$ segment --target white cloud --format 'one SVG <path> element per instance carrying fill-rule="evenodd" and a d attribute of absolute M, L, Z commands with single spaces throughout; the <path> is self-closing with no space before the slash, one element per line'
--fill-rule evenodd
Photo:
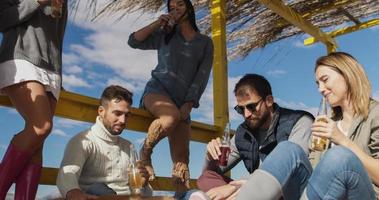
<path fill-rule="evenodd" d="M 55 123 L 56 128 L 57 127 L 64 128 L 70 128 L 86 126 L 88 123 L 75 120 L 62 118 L 58 118 Z"/>
<path fill-rule="evenodd" d="M 131 33 L 148 24 L 157 18 L 157 14 L 151 14 L 139 12 L 134 12 L 117 21 L 116 20 L 119 15 L 112 16 L 108 16 L 99 19 L 93 22 L 87 19 L 87 11 L 85 7 L 85 3 L 81 3 L 80 7 L 74 19 L 76 20 L 70 19 L 74 24 L 82 28 L 89 30 L 89 34 L 79 43 L 71 44 L 66 52 L 65 56 L 70 58 L 68 63 L 81 66 L 84 65 L 88 65 L 92 66 L 95 64 L 99 67 L 106 67 L 112 69 L 114 73 L 120 76 L 125 80 L 131 80 L 135 82 L 134 85 L 140 85 L 136 82 L 146 81 L 150 76 L 150 71 L 157 65 L 156 50 L 151 50 L 145 51 L 133 49 L 127 45 L 128 38 Z M 101 7 L 106 1 L 99 1 L 98 7 Z M 76 61 L 72 63 L 69 61 Z"/>
<path fill-rule="evenodd" d="M 64 68 L 65 72 L 71 74 L 78 74 L 83 72 L 83 69 L 80 67 L 76 65 L 72 65 L 74 66 L 69 66 Z"/>
<path fill-rule="evenodd" d="M 50 133 L 53 135 L 64 137 L 71 137 L 71 136 L 67 134 L 67 133 L 60 129 L 55 129 Z"/>
<path fill-rule="evenodd" d="M 1 144 L 0 145 L 0 149 L 7 149 L 7 145 Z"/>
<path fill-rule="evenodd" d="M 275 102 L 279 104 L 282 107 L 293 109 L 300 110 L 304 110 L 309 112 L 315 116 L 316 116 L 318 109 L 317 107 L 310 107 L 306 105 L 302 102 L 287 102 L 279 98 L 275 98 Z"/>
<path fill-rule="evenodd" d="M 140 92 L 143 90 L 146 83 L 146 80 L 125 80 L 119 77 L 114 77 L 116 78 L 109 79 L 107 83 L 107 85 L 119 85 L 126 88 L 130 91 L 134 93 L 136 92 Z"/>
<path fill-rule="evenodd" d="M 276 69 L 278 70 L 270 70 L 266 73 L 270 76 L 272 76 L 276 77 L 287 74 L 287 71 L 283 70 L 280 70 Z"/>
<path fill-rule="evenodd" d="M 72 74 L 70 75 L 63 74 L 63 86 L 67 89 L 69 89 L 75 87 L 80 87 L 89 88 L 91 87 L 89 83 L 88 83 L 83 79 L 76 76 Z"/>
<path fill-rule="evenodd" d="M 200 121 L 204 123 L 212 124 L 214 123 L 213 118 L 214 118 L 213 99 L 213 81 L 214 80 L 210 79 L 207 87 L 201 98 L 200 102 L 200 106 L 199 108 L 194 110 L 193 113 L 197 115 L 199 117 L 193 118 L 193 120 Z M 239 77 L 229 77 L 228 80 L 228 97 L 229 117 L 231 124 L 232 122 L 232 127 L 236 126 L 243 121 L 243 117 L 242 117 L 237 113 L 234 111 L 234 107 L 237 103 L 233 92 L 235 85 L 241 77 L 242 76 L 237 76 Z"/>
<path fill-rule="evenodd" d="M 74 54 L 71 54 L 63 53 L 62 57 L 63 63 L 67 65 L 67 64 L 69 65 L 74 63 L 78 63 L 80 61 L 80 57 Z"/>

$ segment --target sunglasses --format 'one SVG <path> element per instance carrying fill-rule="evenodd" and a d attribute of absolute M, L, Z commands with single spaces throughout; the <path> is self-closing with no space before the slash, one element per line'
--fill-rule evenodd
<path fill-rule="evenodd" d="M 262 97 L 258 102 L 255 103 L 251 103 L 244 106 L 236 105 L 234 108 L 234 110 L 238 113 L 242 115 L 244 115 L 245 108 L 246 109 L 247 109 L 251 112 L 257 111 L 256 110 L 256 108 L 263 99 Z"/>

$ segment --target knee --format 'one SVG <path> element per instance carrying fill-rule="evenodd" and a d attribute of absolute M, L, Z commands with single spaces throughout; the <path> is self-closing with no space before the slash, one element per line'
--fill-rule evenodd
<path fill-rule="evenodd" d="M 32 130 L 33 133 L 39 138 L 44 139 L 48 136 L 52 129 L 53 125 L 53 124 L 52 120 L 45 120 L 42 122 L 32 122 L 26 123 L 27 125 L 26 129 Z"/>
<path fill-rule="evenodd" d="M 276 147 L 275 150 L 281 152 L 286 152 L 286 154 L 293 155 L 305 156 L 305 153 L 301 147 L 301 146 L 295 143 L 288 141 L 282 141 L 284 142 L 280 142 Z"/>
<path fill-rule="evenodd" d="M 168 115 L 166 116 L 160 117 L 160 123 L 162 127 L 165 131 L 170 131 L 174 129 L 177 125 L 179 122 L 179 117 L 180 117 L 179 113 L 173 113 L 172 115 Z"/>
<path fill-rule="evenodd" d="M 345 147 L 339 146 L 334 146 L 326 152 L 322 159 L 323 163 L 325 163 L 330 166 L 350 166 L 357 161 L 360 161 L 352 151 Z"/>

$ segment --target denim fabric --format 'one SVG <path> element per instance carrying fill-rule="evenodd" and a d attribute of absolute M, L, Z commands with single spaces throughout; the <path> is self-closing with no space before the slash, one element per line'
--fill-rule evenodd
<path fill-rule="evenodd" d="M 350 150 L 344 147 L 338 146 L 334 146 L 326 152 L 315 169 L 309 181 L 307 188 L 307 198 L 313 200 L 335 200 L 339 199 L 360 200 L 375 200 L 375 193 L 371 182 L 366 171 L 358 157 Z"/>
<path fill-rule="evenodd" d="M 177 200 L 189 200 L 192 193 L 199 191 L 200 190 L 193 189 L 183 192 L 177 192 L 174 194 L 174 198 Z"/>
<path fill-rule="evenodd" d="M 116 192 L 105 184 L 103 183 L 95 183 L 91 185 L 90 186 L 86 191 L 87 194 L 95 195 L 95 196 L 112 195 L 116 195 Z"/>
<path fill-rule="evenodd" d="M 305 153 L 302 148 L 298 145 L 289 141 L 285 141 L 278 144 L 274 150 L 270 153 L 262 164 L 261 163 L 260 169 L 270 173 L 276 178 L 281 185 L 284 198 L 289 200 L 296 199 L 300 199 L 302 193 L 305 187 L 312 172 L 312 167 Z"/>

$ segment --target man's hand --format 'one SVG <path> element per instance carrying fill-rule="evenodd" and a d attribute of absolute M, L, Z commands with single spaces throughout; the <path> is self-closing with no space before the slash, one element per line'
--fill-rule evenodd
<path fill-rule="evenodd" d="M 73 189 L 69 191 L 68 191 L 66 195 L 66 199 L 69 200 L 86 200 L 97 199 L 98 197 L 96 196 L 87 194 L 82 191 L 83 190 L 77 189 Z"/>
<path fill-rule="evenodd" d="M 220 149 L 222 145 L 221 140 L 219 137 L 215 139 L 213 139 L 208 143 L 207 148 L 207 156 L 208 160 L 218 160 L 220 155 L 221 155 L 221 151 Z"/>
<path fill-rule="evenodd" d="M 142 179 L 143 187 L 147 186 L 150 175 L 149 174 L 145 167 L 145 166 L 142 165 L 141 161 L 138 161 L 137 164 L 139 173 L 141 174 Z"/>
<path fill-rule="evenodd" d="M 221 200 L 226 199 L 232 196 L 232 195 L 240 188 L 235 186 L 227 184 L 227 185 L 220 186 L 215 188 L 213 188 L 206 193 L 206 195 L 210 197 L 213 200 Z"/>

